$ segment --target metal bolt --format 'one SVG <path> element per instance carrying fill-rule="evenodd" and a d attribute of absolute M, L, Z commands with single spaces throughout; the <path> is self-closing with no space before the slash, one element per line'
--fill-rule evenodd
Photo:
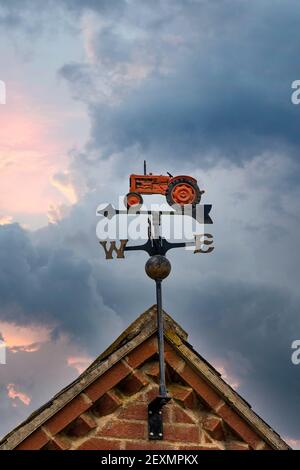
<path fill-rule="evenodd" d="M 162 415 L 162 411 L 159 411 L 159 415 Z"/>
<path fill-rule="evenodd" d="M 152 413 L 152 411 L 150 409 L 149 412 L 150 416 Z"/>
<path fill-rule="evenodd" d="M 159 436 L 162 437 L 162 433 L 159 433 Z"/>
<path fill-rule="evenodd" d="M 150 432 L 150 436 L 153 436 L 155 434 L 152 432 Z"/>

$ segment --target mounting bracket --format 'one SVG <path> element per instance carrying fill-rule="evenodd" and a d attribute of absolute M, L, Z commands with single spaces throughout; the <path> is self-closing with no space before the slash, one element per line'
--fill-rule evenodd
<path fill-rule="evenodd" d="M 163 425 L 162 412 L 162 408 L 170 401 L 171 397 L 165 396 L 157 396 L 153 401 L 149 403 L 148 408 L 148 436 L 150 440 L 163 440 Z"/>

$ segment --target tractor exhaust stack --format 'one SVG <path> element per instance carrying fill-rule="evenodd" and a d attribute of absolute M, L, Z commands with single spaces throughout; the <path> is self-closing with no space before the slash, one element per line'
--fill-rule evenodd
<path fill-rule="evenodd" d="M 146 160 L 144 160 L 144 175 L 146 176 L 147 175 L 146 166 Z"/>

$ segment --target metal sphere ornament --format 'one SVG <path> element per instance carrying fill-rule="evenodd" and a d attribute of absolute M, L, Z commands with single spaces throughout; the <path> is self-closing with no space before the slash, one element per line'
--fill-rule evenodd
<path fill-rule="evenodd" d="M 168 259 L 164 256 L 160 255 L 155 255 L 150 257 L 146 263 L 145 268 L 145 270 L 147 274 L 151 279 L 156 280 L 156 281 L 165 279 L 170 274 L 171 270 L 171 264 Z"/>

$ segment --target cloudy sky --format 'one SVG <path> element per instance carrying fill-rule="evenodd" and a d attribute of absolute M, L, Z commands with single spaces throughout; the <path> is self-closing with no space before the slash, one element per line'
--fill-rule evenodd
<path fill-rule="evenodd" d="M 299 251 L 300 107 L 291 103 L 292 82 L 300 78 L 300 13 L 298 0 L 55 0 L 33 0 L 0 0 L 0 78 L 6 85 L 6 104 L 0 106 L 0 334 L 7 345 L 7 363 L 0 366 L 0 434 L 4 435 L 76 376 L 136 317 L 154 303 L 154 287 L 144 274 L 145 253 L 132 254 L 124 261 L 106 262 L 96 237 L 96 206 L 102 202 L 117 203 L 119 195 L 127 193 L 128 174 L 141 172 L 144 158 L 153 173 L 192 174 L 206 192 L 202 202 L 213 204 L 214 225 L 208 229 L 214 234 L 215 250 L 211 255 L 195 255 L 191 252 L 170 252 L 173 272 L 164 285 L 164 307 L 189 333 L 190 343 L 209 360 L 266 421 L 295 447 L 300 447 L 300 367 L 291 363 L 291 343 L 300 338 Z"/>

